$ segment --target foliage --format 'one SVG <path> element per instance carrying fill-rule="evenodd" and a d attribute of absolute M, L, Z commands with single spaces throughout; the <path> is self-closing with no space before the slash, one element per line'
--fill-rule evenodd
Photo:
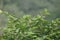
<path fill-rule="evenodd" d="M 60 40 L 60 18 L 58 18 L 54 20 L 53 20 L 50 22 L 46 20 L 39 15 L 32 17 L 30 16 L 32 15 L 24 15 L 23 17 L 17 18 L 13 16 L 8 14 L 7 12 L 3 12 L 3 14 L 7 15 L 9 18 L 8 17 L 8 22 L 6 27 L 2 29 L 3 33 L 2 34 L 1 40 Z"/>

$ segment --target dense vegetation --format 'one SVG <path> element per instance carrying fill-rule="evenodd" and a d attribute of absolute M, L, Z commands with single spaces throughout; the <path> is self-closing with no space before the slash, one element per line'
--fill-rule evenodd
<path fill-rule="evenodd" d="M 1 28 L 0 33 L 0 40 L 60 40 L 60 0 L 0 0 L 0 30 Z M 8 18 L 8 23 L 7 21 Z M 2 31 L 2 35 L 1 33 Z M 2 10 L 4 11 L 1 11 Z M 9 12 L 6 12 L 7 11 Z"/>
<path fill-rule="evenodd" d="M 49 21 L 45 19 L 39 15 L 33 17 L 30 15 L 24 15 L 23 17 L 17 18 L 13 15 L 9 15 L 8 12 L 2 11 L 4 12 L 0 11 L 0 13 L 2 13 L 6 15 L 7 17 L 8 15 L 8 21 L 7 26 L 1 29 L 3 33 L 2 34 L 1 38 L 0 39 L 3 40 L 60 40 L 60 18 L 57 18 L 54 20 Z"/>

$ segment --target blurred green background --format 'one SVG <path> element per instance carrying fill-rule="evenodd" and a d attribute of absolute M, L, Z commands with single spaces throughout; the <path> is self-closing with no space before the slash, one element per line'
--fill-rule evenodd
<path fill-rule="evenodd" d="M 44 15 L 44 13 L 39 13 L 46 8 L 47 9 L 49 10 L 47 11 L 51 14 L 48 16 L 46 14 L 46 19 L 50 21 L 51 20 L 57 18 L 59 18 L 60 16 L 60 0 L 0 0 L 0 10 L 3 10 L 8 12 L 12 15 L 15 15 L 16 17 L 20 17 L 27 14 L 34 16 L 39 14 L 40 15 Z M 6 25 L 7 21 L 7 16 L 3 15 L 0 14 L 0 27 L 2 27 Z"/>

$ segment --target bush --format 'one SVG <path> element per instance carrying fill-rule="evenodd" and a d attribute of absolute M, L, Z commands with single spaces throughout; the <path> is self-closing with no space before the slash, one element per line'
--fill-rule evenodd
<path fill-rule="evenodd" d="M 9 17 L 8 20 L 7 26 L 2 29 L 2 33 L 3 31 L 2 35 L 1 40 L 60 40 L 60 18 L 58 18 L 54 20 L 53 20 L 50 22 L 46 20 L 40 16 L 39 15 L 32 17 L 30 15 L 26 15 L 22 17 L 18 18 L 15 17 L 8 14 L 9 13 L 4 12 L 3 13 Z"/>

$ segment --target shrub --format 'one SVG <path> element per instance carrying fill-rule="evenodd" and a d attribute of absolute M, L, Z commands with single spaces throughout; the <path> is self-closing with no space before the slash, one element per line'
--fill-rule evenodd
<path fill-rule="evenodd" d="M 7 12 L 3 12 L 3 14 L 7 15 L 9 17 L 8 20 L 7 26 L 2 29 L 2 33 L 3 31 L 2 35 L 1 40 L 60 40 L 60 18 L 58 18 L 54 20 L 53 20 L 50 22 L 38 15 L 33 17 L 32 17 L 29 15 L 24 15 L 23 17 L 17 18 L 13 16 L 8 14 Z"/>

